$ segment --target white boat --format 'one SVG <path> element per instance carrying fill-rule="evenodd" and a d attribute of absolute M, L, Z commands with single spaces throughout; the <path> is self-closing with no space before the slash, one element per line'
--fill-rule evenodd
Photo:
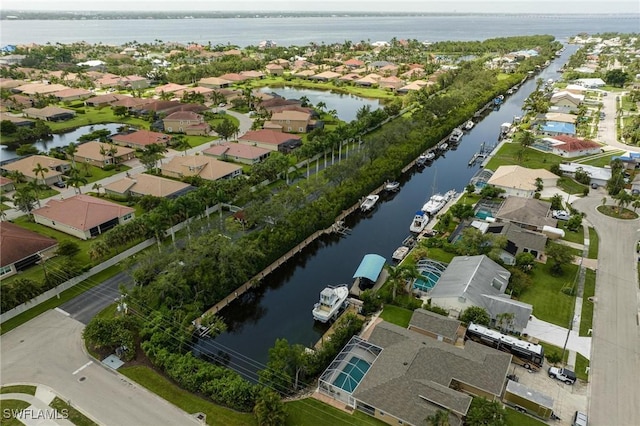
<path fill-rule="evenodd" d="M 373 209 L 379 198 L 379 196 L 377 195 L 372 194 L 367 196 L 360 206 L 361 211 L 366 212 L 367 212 Z"/>
<path fill-rule="evenodd" d="M 396 181 L 387 181 L 384 187 L 385 190 L 390 192 L 394 192 L 400 189 L 400 183 Z"/>
<path fill-rule="evenodd" d="M 449 141 L 454 143 L 458 143 L 464 134 L 464 133 L 461 129 L 457 128 L 455 128 L 450 135 L 448 139 L 449 139 Z"/>
<path fill-rule="evenodd" d="M 444 143 L 440 145 L 439 148 L 442 151 L 446 151 L 448 148 L 449 147 L 447 143 Z"/>
<path fill-rule="evenodd" d="M 403 260 L 409 252 L 410 248 L 405 246 L 401 246 L 394 251 L 392 255 L 392 259 L 395 261 L 399 262 Z"/>
<path fill-rule="evenodd" d="M 410 226 L 410 232 L 415 233 L 421 233 L 425 228 L 430 218 L 422 211 L 418 211 L 415 215 Z"/>
<path fill-rule="evenodd" d="M 448 200 L 445 196 L 439 193 L 435 193 L 437 194 L 432 195 L 428 201 L 422 206 L 422 211 L 432 217 L 443 208 L 446 204 Z"/>
<path fill-rule="evenodd" d="M 319 303 L 315 304 L 312 312 L 314 320 L 324 323 L 335 319 L 345 304 L 349 293 L 349 289 L 347 284 L 343 284 L 336 286 L 327 286 L 321 291 Z"/>
<path fill-rule="evenodd" d="M 457 193 L 454 189 L 450 189 L 452 190 L 447 191 L 444 195 L 447 200 L 448 201 L 452 200 L 456 195 Z"/>
<path fill-rule="evenodd" d="M 475 123 L 471 120 L 468 120 L 463 126 L 465 130 L 470 130 L 474 127 Z"/>
<path fill-rule="evenodd" d="M 428 152 L 424 154 L 426 161 L 430 161 L 434 159 L 435 157 L 435 153 L 431 152 Z"/>

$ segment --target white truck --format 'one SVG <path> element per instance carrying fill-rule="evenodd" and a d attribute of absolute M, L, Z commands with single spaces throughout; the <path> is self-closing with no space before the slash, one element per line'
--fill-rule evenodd
<path fill-rule="evenodd" d="M 567 384 L 572 385 L 576 382 L 576 376 L 574 372 L 565 368 L 549 367 L 548 372 L 549 377 L 559 380 Z"/>

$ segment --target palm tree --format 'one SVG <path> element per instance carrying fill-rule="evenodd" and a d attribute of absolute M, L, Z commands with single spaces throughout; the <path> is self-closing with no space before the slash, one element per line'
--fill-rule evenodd
<path fill-rule="evenodd" d="M 72 142 L 66 147 L 65 152 L 68 158 L 72 159 L 72 167 L 75 168 L 76 166 L 75 157 L 75 153 L 76 153 L 78 149 L 78 145 L 77 144 Z"/>
<path fill-rule="evenodd" d="M 183 151 L 183 156 L 186 156 L 186 151 L 191 148 L 190 144 L 189 143 L 182 135 L 178 135 L 173 138 L 173 144 L 174 148 L 178 150 Z"/>
<path fill-rule="evenodd" d="M 25 175 L 21 172 L 17 170 L 13 170 L 15 171 L 10 171 L 7 176 L 9 178 L 16 184 L 23 183 L 26 179 Z"/>
<path fill-rule="evenodd" d="M 101 143 L 100 145 L 99 152 L 102 157 L 102 167 L 106 166 L 105 165 L 106 157 L 108 152 L 108 148 L 103 144 Z"/>
<path fill-rule="evenodd" d="M 640 200 L 634 200 L 632 204 L 631 204 L 634 210 L 634 213 L 640 206 Z"/>
<path fill-rule="evenodd" d="M 2 203 L 2 204 L 8 201 L 10 201 L 12 200 L 8 197 L 0 194 L 0 203 Z M 5 209 L 0 209 L 0 220 L 4 220 L 6 218 L 6 214 L 4 210 Z"/>
<path fill-rule="evenodd" d="M 627 192 L 625 190 L 621 190 L 615 197 L 618 201 L 618 214 L 620 214 L 623 208 L 625 208 L 633 201 L 633 197 Z"/>
<path fill-rule="evenodd" d="M 67 185 L 74 187 L 77 193 L 81 194 L 81 186 L 88 184 L 88 179 L 80 174 L 76 169 L 72 169 L 72 170 L 67 179 Z"/>
<path fill-rule="evenodd" d="M 101 189 L 103 186 L 103 185 L 97 182 L 92 186 L 92 189 L 96 191 L 99 198 L 101 195 Z"/>
<path fill-rule="evenodd" d="M 36 204 L 37 198 L 32 188 L 28 186 L 24 186 L 18 189 L 17 189 L 13 197 L 13 202 L 16 207 L 20 210 L 30 215 Z"/>
<path fill-rule="evenodd" d="M 45 174 L 49 172 L 49 168 L 44 167 L 39 163 L 37 163 L 35 168 L 31 170 L 33 171 L 33 172 L 36 177 L 36 184 L 38 175 L 40 175 L 42 180 L 42 184 L 46 186 Z"/>
<path fill-rule="evenodd" d="M 426 423 L 431 426 L 450 426 L 449 418 L 449 414 L 450 414 L 448 410 L 437 410 L 435 413 L 429 416 L 425 419 Z"/>
<path fill-rule="evenodd" d="M 415 266 L 402 265 L 394 266 L 389 265 L 385 265 L 385 267 L 389 273 L 388 278 L 392 284 L 392 300 L 395 300 L 396 297 L 398 284 L 403 284 L 407 281 L 414 278 L 419 278 L 420 275 Z"/>
<path fill-rule="evenodd" d="M 107 150 L 107 154 L 111 159 L 111 164 L 115 165 L 117 162 L 116 156 L 118 152 L 118 148 L 115 144 L 111 143 L 109 143 L 109 147 Z"/>

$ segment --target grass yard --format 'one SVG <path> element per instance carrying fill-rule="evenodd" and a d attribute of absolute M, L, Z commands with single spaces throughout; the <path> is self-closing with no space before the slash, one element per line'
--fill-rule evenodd
<path fill-rule="evenodd" d="M 612 154 L 604 156 L 598 155 L 591 159 L 586 159 L 579 161 L 579 163 L 593 166 L 598 167 L 602 167 L 610 165 L 612 157 L 620 155 L 624 153 L 623 149 L 618 151 L 608 151 Z"/>
<path fill-rule="evenodd" d="M 242 413 L 225 408 L 182 389 L 169 380 L 148 367 L 144 366 L 132 366 L 130 367 L 123 367 L 118 370 L 120 373 L 188 413 L 192 414 L 201 412 L 206 415 L 207 425 L 243 426 L 252 425 L 256 424 L 255 418 L 252 414 Z"/>
<path fill-rule="evenodd" d="M 527 148 L 521 161 L 517 154 L 522 148 L 520 144 L 514 143 L 505 143 L 495 155 L 490 159 L 485 168 L 495 171 L 499 166 L 506 165 L 518 165 L 523 167 L 536 169 L 540 168 L 549 169 L 554 164 L 558 164 L 564 159 L 553 154 L 541 152 L 531 148 Z"/>
<path fill-rule="evenodd" d="M 509 407 L 506 407 L 506 424 L 509 426 L 540 426 L 545 425 L 545 423 L 530 416 L 526 414 L 517 411 Z"/>
<path fill-rule="evenodd" d="M 28 385 L 15 385 L 11 386 L 3 386 L 0 389 L 0 394 L 17 393 L 32 395 L 34 396 L 36 392 L 36 386 Z"/>
<path fill-rule="evenodd" d="M 356 410 L 351 415 L 312 398 L 301 399 L 285 403 L 285 409 L 288 414 L 285 425 L 290 426 L 312 426 L 322 424 L 337 426 L 382 426 L 387 424 Z"/>
<path fill-rule="evenodd" d="M 565 192 L 569 194 L 577 194 L 581 196 L 583 195 L 585 189 L 588 189 L 588 187 L 568 177 L 562 177 L 558 179 L 557 186 Z"/>
<path fill-rule="evenodd" d="M 582 336 L 589 336 L 588 332 L 592 327 L 594 307 L 594 303 L 588 300 L 589 297 L 593 297 L 595 295 L 596 279 L 596 272 L 590 269 L 586 269 L 585 280 L 584 285 L 581 316 L 579 335 Z"/>
<path fill-rule="evenodd" d="M 558 228 L 565 230 L 565 236 L 563 240 L 574 243 L 580 244 L 584 244 L 584 233 L 582 225 L 579 227 L 577 231 L 572 231 L 566 228 L 567 221 L 563 221 L 559 220 L 558 223 Z"/>
<path fill-rule="evenodd" d="M 62 292 L 59 298 L 55 297 L 34 307 L 11 319 L 6 321 L 1 324 L 0 335 L 13 329 L 48 310 L 56 307 L 68 301 L 87 290 L 97 285 L 103 281 L 117 274 L 122 268 L 118 265 L 114 265 L 71 288 Z"/>
<path fill-rule="evenodd" d="M 593 227 L 588 227 L 589 235 L 589 243 L 588 258 L 593 259 L 597 259 L 598 255 L 599 245 L 599 238 L 597 233 Z"/>
<path fill-rule="evenodd" d="M 122 164 L 111 170 L 104 170 L 101 168 L 84 163 L 82 164 L 78 164 L 79 171 L 81 172 L 82 176 L 87 179 L 87 185 L 103 179 L 114 175 L 120 173 L 125 172 L 131 168 L 127 166 Z"/>
<path fill-rule="evenodd" d="M 12 417 L 11 413 L 21 411 L 29 407 L 31 405 L 28 402 L 19 400 L 10 400 L 2 400 L 2 406 L 3 414 L 0 418 L 0 425 L 5 426 L 24 426 L 24 423 Z M 5 414 L 5 410 L 9 410 Z"/>
<path fill-rule="evenodd" d="M 447 252 L 440 248 L 434 247 L 428 249 L 428 257 L 433 260 L 439 261 L 445 263 L 450 263 L 456 255 L 452 253 Z"/>
<path fill-rule="evenodd" d="M 84 114 L 77 113 L 74 119 L 58 122 L 47 122 L 47 125 L 51 128 L 54 133 L 62 133 L 80 127 L 93 124 L 116 123 L 126 124 L 148 130 L 150 123 L 146 120 L 134 117 L 121 117 L 114 114 L 111 107 L 84 107 L 75 110 L 77 111 L 84 111 Z"/>
<path fill-rule="evenodd" d="M 544 349 L 545 355 L 546 356 L 552 353 L 556 353 L 559 357 L 562 353 L 562 348 L 549 343 L 547 343 L 543 341 L 539 341 L 538 344 L 540 344 Z M 569 351 L 565 351 L 563 359 L 562 363 L 563 362 L 567 363 Z"/>
<path fill-rule="evenodd" d="M 61 399 L 56 396 L 49 405 L 53 408 L 60 412 L 65 409 L 68 414 L 67 420 L 77 426 L 97 426 L 97 423 L 96 423 L 79 411 L 71 406 Z"/>
<path fill-rule="evenodd" d="M 588 374 L 586 369 L 590 366 L 590 361 L 579 353 L 576 353 L 576 363 L 575 370 L 576 376 L 580 379 L 584 381 L 588 381 Z"/>
<path fill-rule="evenodd" d="M 385 305 L 385 306 L 380 316 L 385 321 L 395 324 L 404 328 L 408 327 L 413 311 L 400 307 L 393 305 Z"/>
<path fill-rule="evenodd" d="M 533 315 L 537 318 L 566 328 L 572 316 L 574 297 L 567 295 L 562 292 L 562 287 L 571 286 L 575 279 L 576 274 L 578 270 L 578 265 L 563 265 L 563 275 L 559 276 L 555 276 L 550 273 L 550 264 L 544 265 L 536 265 L 531 274 L 532 284 L 521 296 L 518 300 L 533 305 Z"/>

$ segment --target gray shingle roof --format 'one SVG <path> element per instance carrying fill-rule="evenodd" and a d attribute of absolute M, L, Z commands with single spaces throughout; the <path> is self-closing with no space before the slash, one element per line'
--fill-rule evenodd
<path fill-rule="evenodd" d="M 550 210 L 551 204 L 540 200 L 511 196 L 506 199 L 497 213 L 496 218 L 511 222 L 519 223 L 536 227 L 541 229 L 544 225 L 555 227 L 557 224 L 557 220 L 547 216 Z"/>
<path fill-rule="evenodd" d="M 471 401 L 471 397 L 452 388 L 452 383 L 459 382 L 481 389 L 496 396 L 500 396 L 511 359 L 510 355 L 470 341 L 462 348 L 438 341 L 418 333 L 383 321 L 376 326 L 370 337 L 369 342 L 384 348 L 354 393 L 356 399 L 405 421 L 415 424 L 421 424 L 427 416 L 443 408 L 465 415 Z"/>
<path fill-rule="evenodd" d="M 455 319 L 449 318 L 427 310 L 421 309 L 416 309 L 413 313 L 409 325 L 450 339 L 455 340 L 457 331 L 461 323 Z"/>

